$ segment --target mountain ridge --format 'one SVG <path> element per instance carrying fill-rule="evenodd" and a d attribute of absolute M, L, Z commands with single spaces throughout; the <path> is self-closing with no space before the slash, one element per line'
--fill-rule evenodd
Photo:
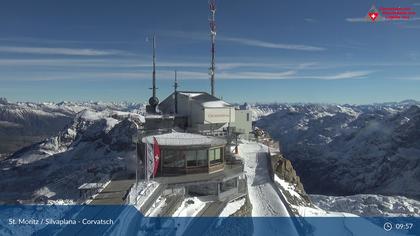
<path fill-rule="evenodd" d="M 285 157 L 291 160 L 307 191 L 314 194 L 335 195 L 348 195 L 366 193 L 370 193 L 390 195 L 403 195 L 416 198 L 420 197 L 420 193 L 416 186 L 420 185 L 420 145 L 419 141 L 420 133 L 420 111 L 419 104 L 415 103 L 411 102 L 365 105 L 333 105 L 303 104 L 295 105 L 283 104 L 271 105 L 271 110 L 268 115 L 260 117 L 256 123 L 260 127 L 269 132 L 273 138 L 280 142 Z M 267 109 L 267 106 L 257 107 L 253 109 Z"/>

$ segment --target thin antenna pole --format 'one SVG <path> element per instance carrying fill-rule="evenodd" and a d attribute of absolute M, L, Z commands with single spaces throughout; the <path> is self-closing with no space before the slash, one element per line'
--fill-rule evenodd
<path fill-rule="evenodd" d="M 174 91 L 177 92 L 178 85 L 177 76 L 177 70 L 175 70 L 174 73 L 175 77 L 174 84 Z"/>
<path fill-rule="evenodd" d="M 215 97 L 215 49 L 216 29 L 216 23 L 215 19 L 216 7 L 216 0 L 209 0 L 210 18 L 210 26 L 211 46 L 211 65 L 209 73 L 210 74 L 211 86 L 211 95 Z"/>
<path fill-rule="evenodd" d="M 153 97 L 156 97 L 156 42 L 155 35 L 153 35 L 153 72 L 152 76 L 153 80 L 152 88 L 153 92 Z"/>
<path fill-rule="evenodd" d="M 178 112 L 178 107 L 177 92 L 178 87 L 177 74 L 177 70 L 173 71 L 175 72 L 174 89 L 174 113 L 177 114 Z"/>
<path fill-rule="evenodd" d="M 153 43 L 152 41 L 153 49 L 153 62 L 152 83 L 152 91 L 152 95 L 149 99 L 149 104 L 146 108 L 146 110 L 149 114 L 150 113 L 156 114 L 156 109 L 159 103 L 159 100 L 156 95 L 156 89 L 157 91 L 156 82 L 156 38 L 154 33 L 153 35 Z"/>
<path fill-rule="evenodd" d="M 147 164 L 148 160 L 147 155 L 147 138 L 144 140 L 146 140 L 144 146 L 145 144 L 145 151 L 144 155 L 145 153 L 145 159 L 144 157 L 145 161 L 145 166 L 144 164 L 145 172 L 145 182 L 148 181 L 147 172 Z"/>
<path fill-rule="evenodd" d="M 138 144 L 137 142 L 135 143 L 136 147 L 136 155 L 135 153 L 136 159 L 136 186 L 135 184 L 136 188 L 136 192 L 138 188 L 138 182 L 139 172 L 138 174 L 139 170 L 139 163 L 138 148 Z"/>

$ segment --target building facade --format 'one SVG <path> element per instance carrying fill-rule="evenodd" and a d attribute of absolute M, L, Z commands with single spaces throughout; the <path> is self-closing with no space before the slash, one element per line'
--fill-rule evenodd
<path fill-rule="evenodd" d="M 212 130 L 218 130 L 235 121 L 235 110 L 234 106 L 204 92 L 179 91 L 181 92 L 174 92 L 159 104 L 159 109 L 163 114 L 172 115 L 183 117 L 186 117 L 188 130 L 199 132 L 199 131 Z"/>
<path fill-rule="evenodd" d="M 225 158 L 226 140 L 221 138 L 204 136 L 197 134 L 172 132 L 174 133 L 170 133 L 151 136 L 143 138 L 142 142 L 153 142 L 153 136 L 159 144 L 161 157 L 159 161 L 158 176 L 169 176 L 202 173 L 212 173 L 218 171 L 223 170 L 225 163 Z"/>

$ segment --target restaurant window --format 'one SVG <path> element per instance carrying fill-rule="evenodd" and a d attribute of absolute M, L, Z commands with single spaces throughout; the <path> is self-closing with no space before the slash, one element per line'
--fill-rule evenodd
<path fill-rule="evenodd" d="M 197 166 L 207 166 L 208 164 L 207 154 L 207 150 L 197 150 Z"/>
<path fill-rule="evenodd" d="M 194 150 L 190 150 L 188 151 L 184 151 L 187 163 L 187 166 L 197 166 L 197 158 L 196 151 Z"/>
<path fill-rule="evenodd" d="M 213 148 L 215 149 L 210 149 L 209 152 L 209 158 L 210 164 L 216 164 L 222 162 L 222 148 Z"/>
<path fill-rule="evenodd" d="M 214 161 L 215 156 L 214 149 L 209 149 L 208 155 L 209 157 L 209 161 L 211 161 L 209 162 Z"/>
<path fill-rule="evenodd" d="M 163 153 L 162 158 L 163 156 L 163 167 L 184 167 L 185 165 L 185 160 L 183 155 L 179 151 L 173 150 L 165 150 Z"/>

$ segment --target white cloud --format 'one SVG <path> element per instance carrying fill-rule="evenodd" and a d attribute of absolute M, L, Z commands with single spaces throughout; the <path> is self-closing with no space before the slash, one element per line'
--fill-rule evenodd
<path fill-rule="evenodd" d="M 282 72 L 254 72 L 250 71 L 246 72 L 224 72 L 216 73 L 216 79 L 242 79 L 244 80 L 249 79 L 272 80 L 295 79 L 308 79 L 327 80 L 331 80 L 352 79 L 363 78 L 367 76 L 373 72 L 369 71 L 350 71 L 342 72 L 335 74 L 331 75 L 298 75 L 298 72 L 294 70 L 289 70 Z M 209 77 L 207 73 L 195 72 L 181 72 L 181 78 L 186 79 L 208 79 Z"/>
<path fill-rule="evenodd" d="M 236 72 L 222 72 L 216 73 L 216 79 L 225 80 L 233 80 L 237 79 L 244 80 L 252 79 L 261 80 L 283 80 L 287 79 L 294 80 L 305 79 L 328 80 L 353 79 L 363 78 L 370 74 L 370 71 L 353 71 L 343 72 L 332 75 L 299 75 L 298 71 L 292 70 L 277 72 L 260 72 L 256 71 Z M 79 72 L 81 71 L 73 72 L 63 72 L 45 73 L 41 75 L 37 75 L 31 74 L 25 77 L 25 74 L 12 78 L 15 80 L 32 80 L 36 81 L 49 80 L 71 80 L 75 79 L 92 80 L 124 79 L 135 79 L 133 80 L 143 79 L 150 80 L 152 72 L 143 70 L 143 71 L 111 72 L 97 72 L 91 71 Z M 208 73 L 197 71 L 179 71 L 178 74 L 179 79 L 184 80 L 196 80 L 209 79 Z M 172 80 L 174 75 L 173 70 L 159 70 L 156 77 L 160 80 Z M 0 80 L 8 79 L 3 76 Z"/>
<path fill-rule="evenodd" d="M 342 79 L 359 78 L 364 77 L 372 73 L 370 72 L 372 71 L 349 71 L 345 72 L 330 76 L 326 76 L 325 79 L 331 80 Z"/>
<path fill-rule="evenodd" d="M 399 77 L 391 78 L 392 79 L 396 79 L 394 78 L 401 80 L 420 80 L 420 76 L 414 76 L 412 77 Z"/>
<path fill-rule="evenodd" d="M 291 44 L 275 43 L 264 41 L 252 39 L 243 38 L 229 37 L 219 37 L 220 42 L 221 41 L 226 41 L 233 42 L 245 45 L 259 47 L 267 48 L 280 49 L 292 50 L 307 51 L 322 51 L 326 50 L 325 48 L 307 45 L 295 44 Z"/>
<path fill-rule="evenodd" d="M 217 38 L 218 41 L 232 42 L 248 46 L 267 48 L 280 49 L 290 50 L 307 51 L 322 51 L 326 50 L 326 48 L 308 45 L 299 44 L 295 44 L 275 43 L 259 40 L 239 37 L 231 37 L 220 35 L 218 35 Z M 200 32 L 189 32 L 169 30 L 165 30 L 160 33 L 165 36 L 181 38 L 199 40 L 209 40 L 208 33 Z"/>
<path fill-rule="evenodd" d="M 367 22 L 367 19 L 364 17 L 357 17 L 355 18 L 346 18 L 346 21 L 351 22 Z"/>
<path fill-rule="evenodd" d="M 152 67 L 152 62 L 138 62 L 137 58 L 131 59 L 110 58 L 98 59 L 76 58 L 78 59 L 66 59 L 60 58 L 58 59 L 0 59 L 0 66 L 35 66 L 58 67 L 77 67 L 108 68 L 147 68 Z M 159 61 L 158 67 L 189 68 L 205 68 L 209 67 L 209 63 L 185 62 L 181 62 Z"/>
<path fill-rule="evenodd" d="M 38 58 L 26 59 L 18 59 L 0 58 L 0 66 L 34 66 L 57 67 L 79 67 L 84 68 L 88 67 L 97 68 L 149 68 L 153 65 L 148 61 L 138 61 L 137 58 L 103 58 L 99 59 L 87 58 L 67 59 L 63 58 L 55 59 L 42 59 Z M 314 62 L 288 63 L 284 63 L 280 62 L 276 63 L 271 60 L 267 62 L 262 61 L 258 62 L 251 62 L 231 58 L 222 60 L 229 61 L 235 60 L 238 62 L 220 62 L 216 65 L 218 71 L 229 70 L 239 68 L 260 68 L 283 69 L 314 69 L 319 64 Z M 177 68 L 181 69 L 190 68 L 202 68 L 207 70 L 209 66 L 209 62 L 200 62 L 187 60 L 183 61 L 158 61 L 157 66 L 160 68 L 168 67 L 176 69 Z M 204 61 L 202 58 L 200 61 Z"/>
<path fill-rule="evenodd" d="M 130 54 L 119 50 L 99 50 L 95 49 L 61 48 L 38 47 L 27 47 L 7 46 L 0 46 L 0 52 L 10 53 L 31 54 L 37 54 L 56 55 L 79 56 L 100 56 L 123 55 L 127 55 Z"/>
<path fill-rule="evenodd" d="M 314 79 L 331 80 L 350 79 L 363 78 L 372 73 L 372 71 L 347 71 L 345 72 L 341 72 L 334 75 L 316 76 L 303 76 L 300 78 Z"/>
<path fill-rule="evenodd" d="M 218 77 L 222 79 L 260 79 L 264 80 L 281 79 L 287 79 L 296 74 L 297 72 L 293 70 L 288 70 L 290 71 L 278 72 L 234 72 L 232 73 L 228 72 L 224 72 L 220 73 L 215 77 Z"/>
<path fill-rule="evenodd" d="M 309 23 L 313 23 L 318 22 L 318 20 L 311 18 L 304 18 L 304 22 L 305 21 Z"/>

